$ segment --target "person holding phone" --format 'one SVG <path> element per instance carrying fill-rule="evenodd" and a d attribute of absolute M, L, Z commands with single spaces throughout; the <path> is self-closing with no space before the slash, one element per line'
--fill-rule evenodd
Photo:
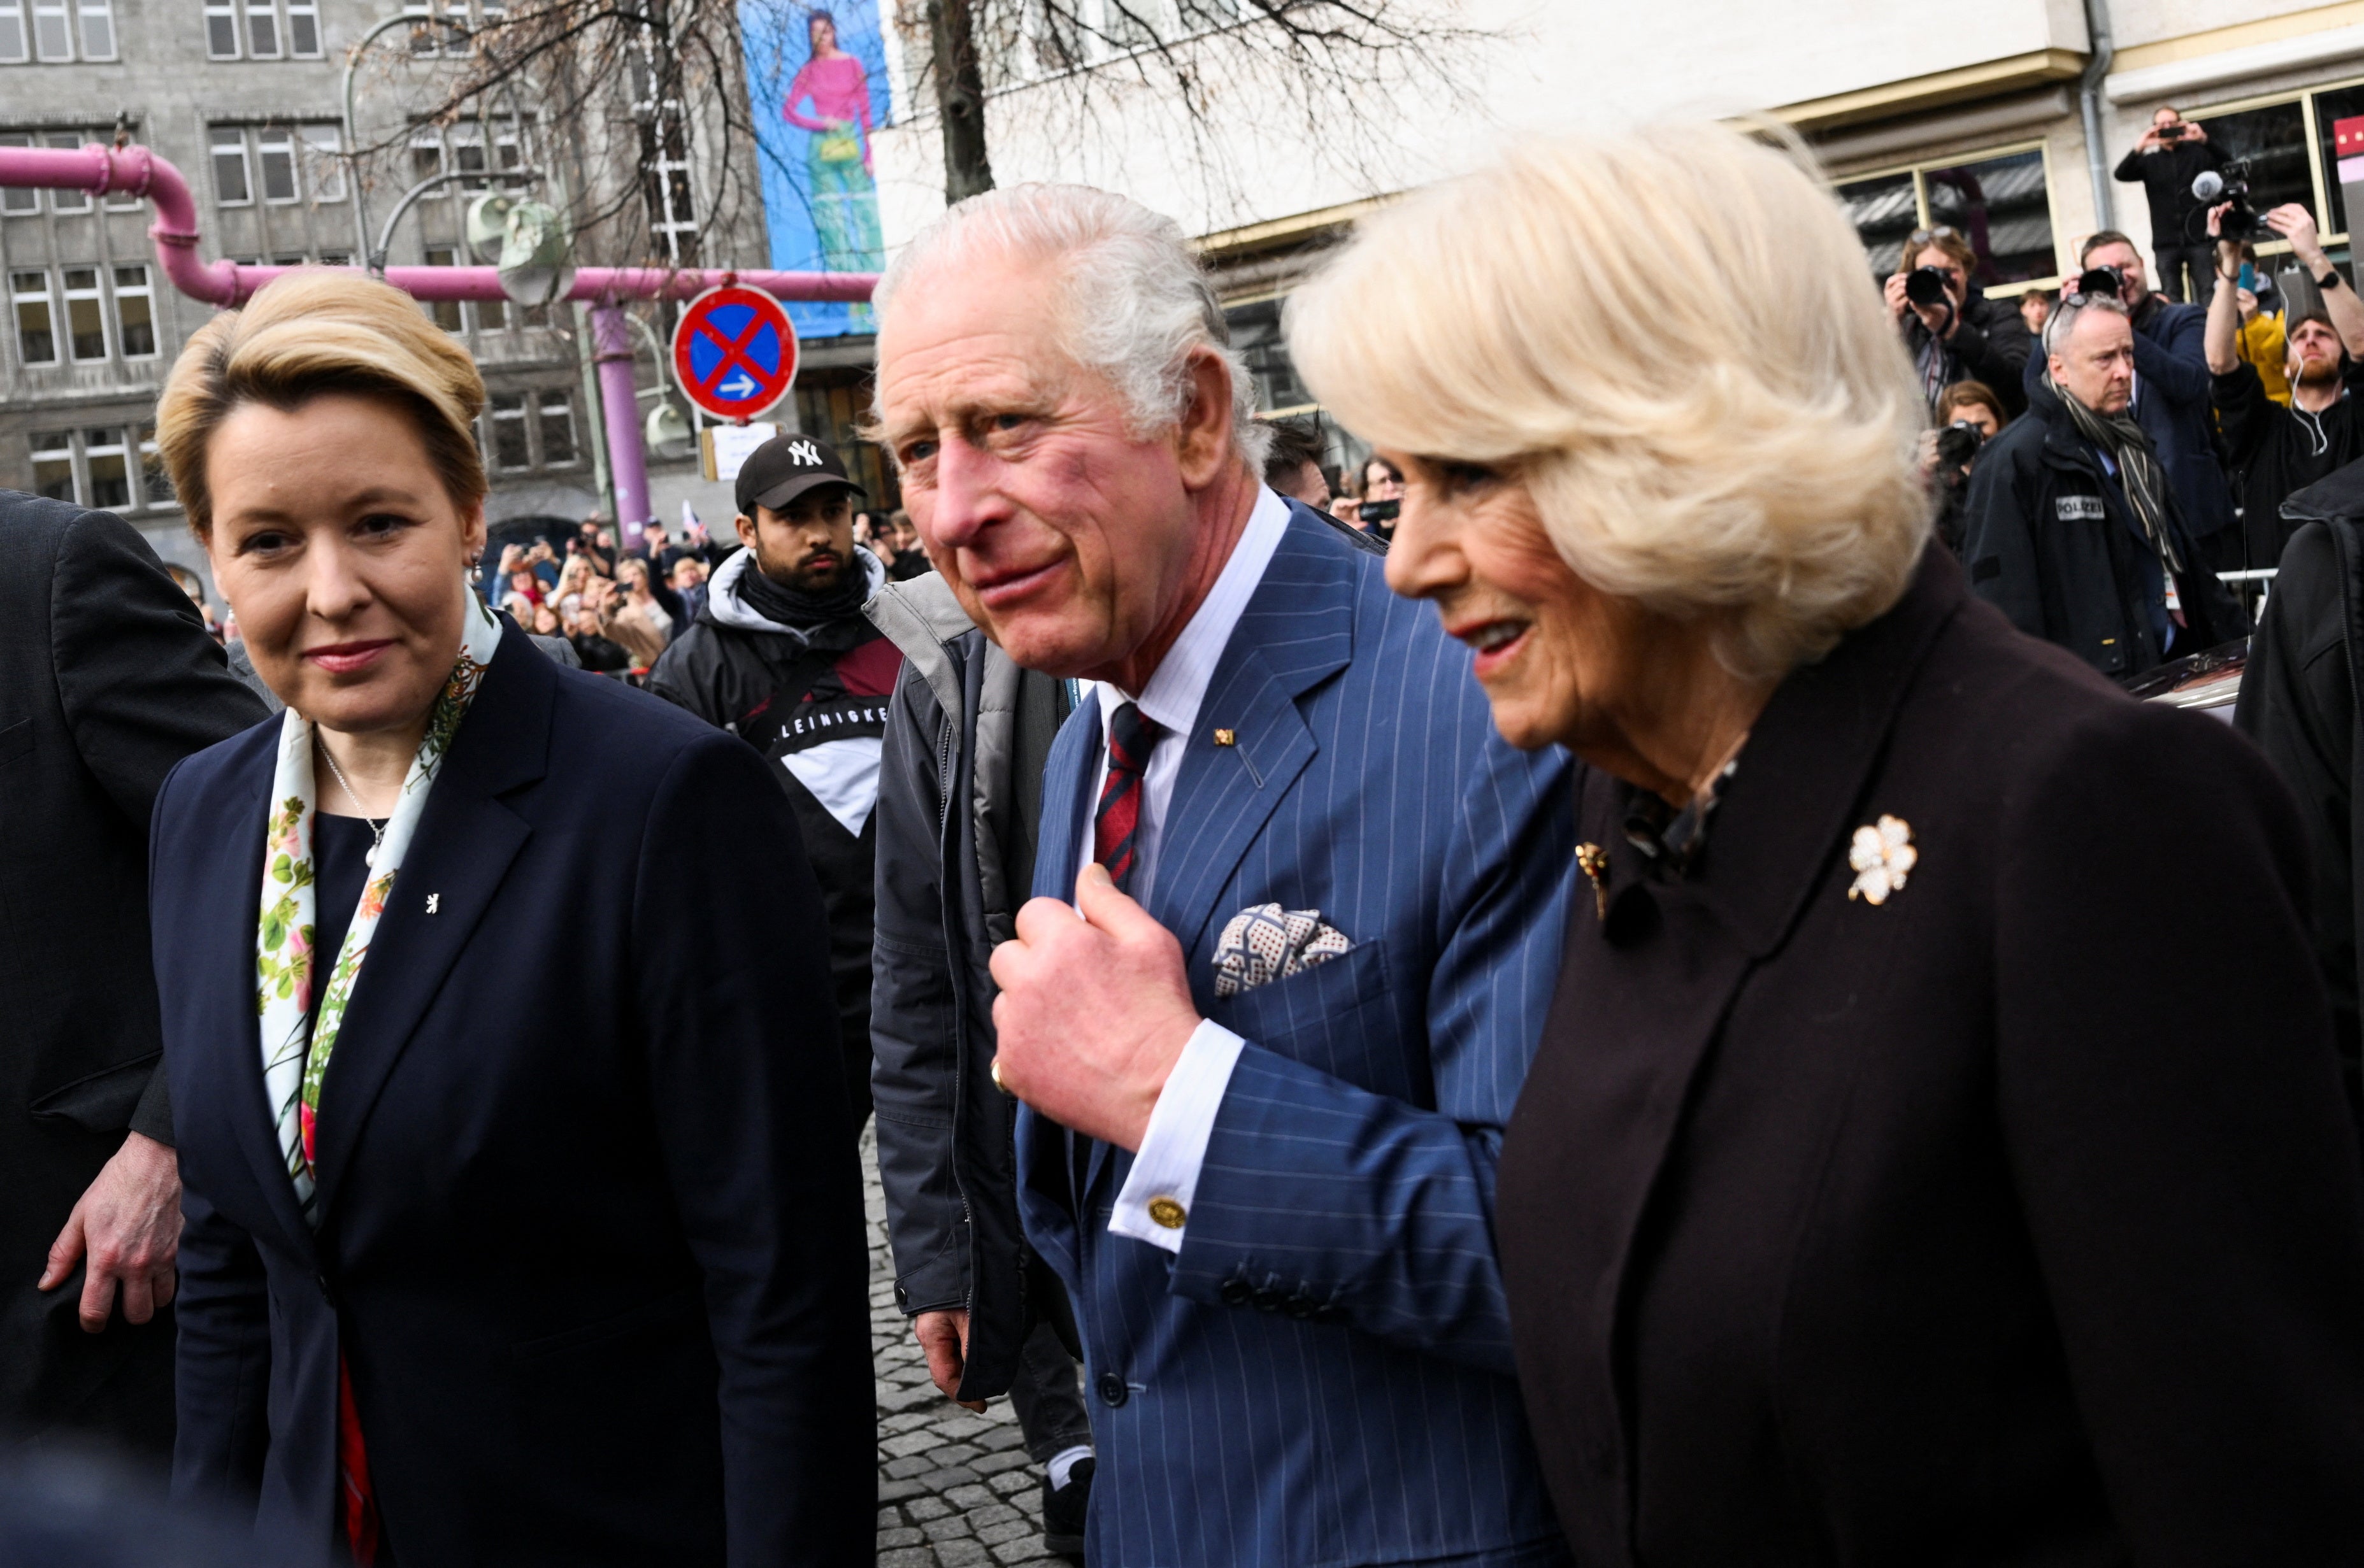
<path fill-rule="evenodd" d="M 2162 106 L 2155 112 L 2152 125 L 2115 170 L 2116 181 L 2144 185 L 2148 200 L 2158 289 L 2171 302 L 2207 305 L 2212 295 L 2215 275 L 2211 260 L 2211 244 L 2200 229 L 2201 202 L 2192 194 L 2192 183 L 2202 172 L 2222 169 L 2225 156 L 2211 144 L 2205 127 L 2184 119 L 2173 106 Z M 2190 273 L 2189 291 L 2183 274 Z"/>

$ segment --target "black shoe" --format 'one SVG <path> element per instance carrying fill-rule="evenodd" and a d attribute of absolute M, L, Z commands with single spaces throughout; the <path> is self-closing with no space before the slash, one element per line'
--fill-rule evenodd
<path fill-rule="evenodd" d="M 1079 1560 L 1084 1551 L 1085 1525 L 1095 1459 L 1086 1456 L 1071 1466 L 1066 1485 L 1054 1489 L 1046 1474 L 1043 1484 L 1042 1506 L 1044 1548 L 1051 1552 Z"/>

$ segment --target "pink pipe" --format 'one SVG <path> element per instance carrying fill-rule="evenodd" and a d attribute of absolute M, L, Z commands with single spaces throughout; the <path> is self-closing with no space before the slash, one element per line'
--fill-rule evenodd
<path fill-rule="evenodd" d="M 147 199 L 157 216 L 151 228 L 162 271 L 183 295 L 219 306 L 237 306 L 281 274 L 298 269 L 278 266 L 243 266 L 223 259 L 206 263 L 197 260 L 197 211 L 185 181 L 172 162 L 138 145 L 117 149 L 93 143 L 77 150 L 0 147 L 0 186 L 84 190 L 97 196 L 122 192 Z M 871 297 L 877 274 L 765 271 L 731 272 L 648 268 L 579 268 L 566 298 L 595 303 L 621 298 L 686 298 L 728 281 L 764 290 L 784 300 L 862 302 Z M 496 268 L 489 266 L 416 267 L 387 268 L 385 281 L 423 301 L 506 300 Z"/>

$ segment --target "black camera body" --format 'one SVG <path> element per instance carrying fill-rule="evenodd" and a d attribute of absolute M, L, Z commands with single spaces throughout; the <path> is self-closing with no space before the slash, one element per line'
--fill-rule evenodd
<path fill-rule="evenodd" d="M 1947 274 L 1937 267 L 1920 266 L 1906 273 L 1905 295 L 1912 305 L 1925 307 L 1950 303 Z"/>
<path fill-rule="evenodd" d="M 2160 142 L 2172 142 L 2181 139 L 2188 132 L 2188 128 L 2182 121 L 2157 128 L 2154 134 Z"/>
<path fill-rule="evenodd" d="M 1939 467 L 1953 469 L 1964 468 L 1970 462 L 1983 442 L 1984 435 L 1979 427 L 1966 421 L 1956 421 L 1936 433 L 1935 452 Z"/>
<path fill-rule="evenodd" d="M 2121 269 L 2112 266 L 2090 268 L 2080 275 L 2071 294 L 2091 297 L 2105 297 L 2123 300 L 2124 276 Z"/>

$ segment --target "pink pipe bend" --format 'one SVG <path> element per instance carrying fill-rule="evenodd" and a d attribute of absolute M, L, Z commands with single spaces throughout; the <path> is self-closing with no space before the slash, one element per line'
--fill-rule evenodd
<path fill-rule="evenodd" d="M 0 186 L 84 190 L 95 195 L 127 193 L 148 200 L 156 216 L 150 231 L 162 272 L 183 295 L 219 306 L 237 306 L 292 267 L 240 265 L 227 260 L 199 261 L 197 213 L 186 182 L 172 163 L 141 145 L 117 149 L 93 143 L 77 150 L 0 147 Z M 593 267 L 579 269 L 566 298 L 595 303 L 624 298 L 688 298 L 728 279 L 787 300 L 862 302 L 870 299 L 877 274 L 767 271 L 719 271 Z M 478 266 L 387 268 L 385 281 L 424 301 L 506 300 L 496 267 Z"/>

